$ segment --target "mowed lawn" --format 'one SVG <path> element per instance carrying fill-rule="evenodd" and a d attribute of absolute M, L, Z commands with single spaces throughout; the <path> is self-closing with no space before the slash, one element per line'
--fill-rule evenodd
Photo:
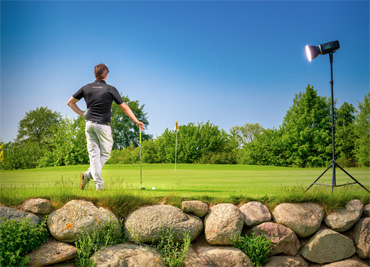
<path fill-rule="evenodd" d="M 258 197 L 279 195 L 281 191 L 294 187 L 307 188 L 326 168 L 294 168 L 263 166 L 233 165 L 219 165 L 177 164 L 176 172 L 174 164 L 143 164 L 142 169 L 142 183 L 145 190 L 140 190 L 140 165 L 106 165 L 102 171 L 107 191 L 96 193 L 92 181 L 87 189 L 82 191 L 78 187 L 80 173 L 88 168 L 88 165 L 78 166 L 71 166 L 11 171 L 1 171 L 1 187 L 2 193 L 23 194 L 27 192 L 31 196 L 35 197 L 39 194 L 45 196 L 49 192 L 63 191 L 83 197 L 84 195 L 117 193 L 117 191 L 146 196 L 165 197 L 173 195 L 184 198 L 200 196 L 208 196 L 214 198 L 226 198 L 232 196 Z M 350 174 L 368 189 L 370 185 L 370 168 L 345 168 Z M 339 169 L 337 169 L 337 184 L 342 184 L 354 181 Z M 327 173 L 317 182 L 331 185 L 332 169 L 328 169 Z M 358 185 L 352 185 L 345 188 L 356 191 L 366 191 Z M 329 192 L 331 188 L 316 185 L 312 188 L 321 187 Z M 341 190 L 335 187 L 334 191 Z"/>

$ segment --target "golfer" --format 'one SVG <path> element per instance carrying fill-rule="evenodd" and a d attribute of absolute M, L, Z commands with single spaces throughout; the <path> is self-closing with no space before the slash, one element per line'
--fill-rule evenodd
<path fill-rule="evenodd" d="M 102 169 L 107 160 L 109 159 L 113 144 L 112 131 L 110 124 L 111 118 L 111 106 L 113 101 L 118 104 L 124 113 L 135 122 L 138 127 L 143 131 L 144 124 L 138 120 L 128 105 L 124 103 L 116 88 L 106 83 L 106 81 L 109 70 L 107 66 L 103 64 L 98 64 L 94 69 L 96 79 L 95 82 L 85 85 L 79 90 L 68 100 L 67 105 L 75 112 L 82 117 L 86 116 L 86 127 L 85 131 L 87 142 L 87 146 L 90 162 L 90 166 L 87 171 L 81 174 L 79 187 L 83 190 L 88 183 L 92 178 L 95 184 L 96 190 L 104 190 L 104 181 L 102 177 Z M 87 106 L 87 111 L 83 112 L 76 104 L 81 98 L 84 98 Z"/>

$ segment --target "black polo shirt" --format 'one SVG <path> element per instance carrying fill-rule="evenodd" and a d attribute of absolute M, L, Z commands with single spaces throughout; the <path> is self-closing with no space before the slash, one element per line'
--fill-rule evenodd
<path fill-rule="evenodd" d="M 79 100 L 84 97 L 87 105 L 88 111 L 86 115 L 86 120 L 97 122 L 111 122 L 111 106 L 113 101 L 119 105 L 123 103 L 122 99 L 116 88 L 108 84 L 103 80 L 98 79 L 94 82 L 86 85 L 81 88 L 73 96 L 74 98 Z"/>

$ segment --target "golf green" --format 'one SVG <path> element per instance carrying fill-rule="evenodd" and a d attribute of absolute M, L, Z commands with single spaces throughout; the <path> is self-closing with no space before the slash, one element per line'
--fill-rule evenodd
<path fill-rule="evenodd" d="M 140 190 L 140 165 L 106 165 L 103 170 L 103 176 L 107 193 L 118 190 L 141 194 L 147 194 L 155 196 L 165 196 L 174 194 L 184 197 L 203 195 L 215 197 L 226 197 L 232 195 L 239 195 L 258 196 L 279 194 L 281 188 L 298 187 L 307 188 L 326 168 L 295 168 L 264 166 L 234 165 L 177 164 L 176 172 L 174 164 L 143 164 L 142 169 L 142 184 L 145 190 Z M 17 192 L 17 188 L 30 189 L 36 191 L 61 189 L 79 192 L 78 186 L 80 173 L 86 170 L 89 166 L 71 166 L 12 171 L 1 171 L 1 189 L 13 188 Z M 346 170 L 358 181 L 368 188 L 370 184 L 370 177 L 369 168 L 351 168 Z M 337 184 L 350 183 L 354 181 L 339 169 L 337 169 Z M 332 185 L 332 169 L 328 169 L 327 173 L 317 182 Z M 89 186 L 84 192 L 89 192 L 95 189 L 91 181 Z M 350 187 L 354 190 L 364 190 L 357 184 Z M 332 189 L 327 187 L 328 192 Z"/>

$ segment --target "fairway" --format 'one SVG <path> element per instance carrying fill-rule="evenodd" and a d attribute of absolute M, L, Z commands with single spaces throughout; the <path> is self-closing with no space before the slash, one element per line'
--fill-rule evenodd
<path fill-rule="evenodd" d="M 307 188 L 326 168 L 297 168 L 239 165 L 216 165 L 178 164 L 176 172 L 173 164 L 144 164 L 142 177 L 144 190 L 140 190 L 140 165 L 106 165 L 103 170 L 103 176 L 105 180 L 106 194 L 119 191 L 137 194 L 164 197 L 174 195 L 185 198 L 189 197 L 206 196 L 220 198 L 236 196 L 256 197 L 278 195 L 281 190 L 292 187 L 298 187 Z M 71 166 L 10 171 L 1 171 L 1 187 L 3 191 L 10 189 L 16 194 L 21 191 L 30 191 L 30 194 L 36 196 L 39 191 L 43 195 L 56 190 L 66 190 L 82 197 L 86 194 L 96 194 L 92 181 L 87 189 L 82 191 L 78 187 L 80 173 L 88 168 L 87 164 L 81 166 Z M 345 170 L 366 187 L 369 188 L 370 182 L 369 168 L 349 168 Z M 345 174 L 337 168 L 337 184 L 354 182 Z M 332 169 L 331 169 L 317 182 L 331 185 Z M 358 185 L 345 186 L 356 191 L 366 191 Z M 326 190 L 330 191 L 331 187 L 322 187 Z M 313 188 L 322 186 L 315 185 Z"/>

